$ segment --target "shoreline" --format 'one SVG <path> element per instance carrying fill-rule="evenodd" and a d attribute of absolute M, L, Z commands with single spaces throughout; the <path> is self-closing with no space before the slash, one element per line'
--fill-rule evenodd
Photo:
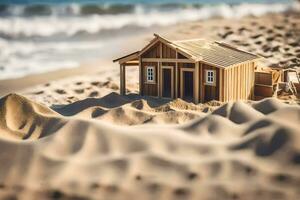
<path fill-rule="evenodd" d="M 35 74 L 29 75 L 19 78 L 14 79 L 0 80 L 0 97 L 4 96 L 10 93 L 22 92 L 28 88 L 36 86 L 41 84 L 45 84 L 49 82 L 50 81 L 54 81 L 63 79 L 68 78 L 73 76 L 77 76 L 83 74 L 87 75 L 101 72 L 103 70 L 100 66 L 107 64 L 108 64 L 108 61 L 103 60 L 95 63 L 85 64 L 78 67 L 66 69 L 62 69 L 43 73 L 39 74 Z"/>

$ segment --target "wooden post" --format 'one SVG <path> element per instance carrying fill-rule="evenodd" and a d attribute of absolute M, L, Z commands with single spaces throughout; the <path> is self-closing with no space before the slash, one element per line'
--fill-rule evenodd
<path fill-rule="evenodd" d="M 126 86 L 125 86 L 126 84 L 125 75 L 126 77 L 125 72 L 125 65 L 121 64 L 120 67 L 120 93 L 121 95 L 125 95 L 126 93 Z"/>
<path fill-rule="evenodd" d="M 204 97 L 205 93 L 204 90 L 205 87 L 203 77 L 204 77 L 203 72 L 204 74 L 203 65 L 204 64 L 200 63 L 200 97 L 201 103 L 204 103 Z"/>
<path fill-rule="evenodd" d="M 224 84 L 223 89 L 224 91 L 223 102 L 228 101 L 228 83 L 227 85 L 228 79 L 228 75 L 226 67 L 223 72 L 224 80 Z"/>
<path fill-rule="evenodd" d="M 142 70 L 142 59 L 140 56 L 139 61 L 139 94 L 142 95 L 143 95 L 143 90 L 142 88 L 143 84 L 142 86 L 143 81 L 142 83 L 143 79 L 142 75 L 143 77 Z"/>
<path fill-rule="evenodd" d="M 162 63 L 160 62 L 158 62 L 157 67 L 157 92 L 158 96 L 157 94 L 158 97 L 162 97 L 162 71 L 161 67 Z M 159 47 L 159 56 L 162 60 L 163 55 L 162 44 L 162 42 L 160 42 Z"/>
<path fill-rule="evenodd" d="M 223 79 L 224 72 L 223 74 L 224 69 L 219 69 L 219 101 L 223 101 L 223 94 L 224 90 Z"/>
<path fill-rule="evenodd" d="M 178 98 L 178 63 L 177 61 L 178 57 L 178 53 L 176 49 L 176 55 L 175 70 L 175 98 Z"/>
<path fill-rule="evenodd" d="M 198 104 L 199 102 L 199 62 L 196 62 L 195 65 L 194 81 L 194 88 L 195 92 L 194 99 L 195 104 Z"/>
<path fill-rule="evenodd" d="M 161 87 L 162 81 L 162 77 L 161 66 L 161 62 L 158 62 L 157 65 L 157 96 L 161 97 L 162 95 Z"/>
<path fill-rule="evenodd" d="M 252 64 L 252 68 L 251 75 L 252 73 L 251 88 L 251 100 L 254 100 L 255 98 L 254 93 L 255 79 L 255 68 L 256 62 L 253 62 Z"/>

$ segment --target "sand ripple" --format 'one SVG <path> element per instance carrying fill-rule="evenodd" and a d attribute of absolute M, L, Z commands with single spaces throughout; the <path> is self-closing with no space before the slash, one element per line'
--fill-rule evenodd
<path fill-rule="evenodd" d="M 124 97 L 113 93 L 100 99 L 88 99 L 59 108 L 51 109 L 16 94 L 8 95 L 0 100 L 0 149 L 0 197 L 17 197 L 21 199 L 31 199 L 33 194 L 42 199 L 70 199 L 74 198 L 105 199 L 299 199 L 300 169 L 300 107 L 284 104 L 273 98 L 247 104 L 243 102 L 227 103 L 211 112 L 204 106 L 198 106 L 178 100 L 155 106 L 151 100 Z M 131 125 L 137 126 L 119 126 L 112 123 Z M 143 125 L 146 123 L 156 123 L 153 125 Z"/>

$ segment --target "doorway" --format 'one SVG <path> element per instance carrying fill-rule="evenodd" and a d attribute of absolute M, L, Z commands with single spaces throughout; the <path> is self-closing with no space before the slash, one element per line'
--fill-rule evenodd
<path fill-rule="evenodd" d="M 182 95 L 181 94 L 182 98 L 183 99 L 189 102 L 193 102 L 194 98 L 194 72 L 192 71 L 188 71 L 184 70 L 183 72 L 182 70 L 182 89 L 181 87 Z"/>
<path fill-rule="evenodd" d="M 172 98 L 172 68 L 167 68 L 163 67 L 162 70 L 162 75 L 163 79 L 162 84 L 162 97 L 171 98 Z"/>

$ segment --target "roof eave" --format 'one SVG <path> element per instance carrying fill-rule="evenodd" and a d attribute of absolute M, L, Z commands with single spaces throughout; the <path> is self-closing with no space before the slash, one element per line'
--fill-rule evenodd
<path fill-rule="evenodd" d="M 121 57 L 114 60 L 112 61 L 115 62 L 119 62 L 120 64 L 131 60 L 133 59 L 132 56 L 133 58 L 136 54 L 136 57 L 138 57 L 140 51 L 136 51 L 136 52 L 131 53 L 127 55 Z M 127 60 L 128 59 L 125 58 L 132 58 Z"/>

